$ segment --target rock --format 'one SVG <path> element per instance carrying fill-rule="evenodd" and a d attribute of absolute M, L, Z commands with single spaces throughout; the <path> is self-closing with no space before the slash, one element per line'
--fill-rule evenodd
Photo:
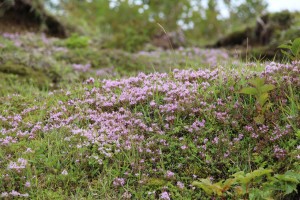
<path fill-rule="evenodd" d="M 283 56 L 277 47 L 281 44 L 293 38 L 289 37 L 293 35 L 292 37 L 299 37 L 300 33 L 296 27 L 292 27 L 293 23 L 294 15 L 288 11 L 281 11 L 283 12 L 265 14 L 260 17 L 256 18 L 256 25 L 252 27 L 248 27 L 245 29 L 240 31 L 234 32 L 220 39 L 213 45 L 208 47 L 213 47 L 218 48 L 222 47 L 233 48 L 241 49 L 241 57 L 248 57 L 250 55 L 256 58 L 263 59 L 273 59 L 274 57 L 279 60 L 283 58 Z"/>
<path fill-rule="evenodd" d="M 3 0 L 3 6 L 0 7 L 0 33 L 9 32 L 9 33 L 28 32 L 38 32 L 43 31 L 50 36 L 59 37 L 63 38 L 67 36 L 67 32 L 65 27 L 56 18 L 45 11 L 42 4 L 35 0 Z"/>
<path fill-rule="evenodd" d="M 245 29 L 240 31 L 234 32 L 218 40 L 212 47 L 233 47 L 237 45 L 241 45 L 245 46 L 247 45 L 252 46 L 267 45 L 271 42 L 275 32 L 279 30 L 281 31 L 289 29 L 291 25 L 293 20 L 293 16 L 290 12 L 286 11 L 271 14 L 267 14 L 257 18 L 255 27 L 248 27 Z M 248 38 L 248 43 L 247 41 Z"/>
<path fill-rule="evenodd" d="M 217 48 L 222 47 L 233 47 L 237 45 L 242 45 L 246 44 L 247 40 L 247 38 L 251 38 L 252 33 L 252 29 L 250 28 L 246 28 L 245 30 L 239 31 L 234 32 L 219 40 L 212 46 Z"/>
<path fill-rule="evenodd" d="M 170 49 L 174 48 L 175 49 L 186 45 L 186 41 L 185 38 L 184 33 L 180 28 L 179 30 L 171 32 L 166 34 L 166 33 L 162 31 L 154 36 L 151 43 L 155 46 L 158 47 L 165 49 Z"/>

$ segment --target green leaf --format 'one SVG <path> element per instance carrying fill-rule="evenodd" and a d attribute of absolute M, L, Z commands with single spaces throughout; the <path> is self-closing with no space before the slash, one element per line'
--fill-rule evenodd
<path fill-rule="evenodd" d="M 296 57 L 299 53 L 300 51 L 300 38 L 298 38 L 294 40 L 291 47 L 291 50 Z"/>
<path fill-rule="evenodd" d="M 289 194 L 295 191 L 296 193 L 297 191 L 297 185 L 288 185 L 290 184 L 286 185 L 284 196 L 285 195 Z"/>
<path fill-rule="evenodd" d="M 155 178 L 150 178 L 146 181 L 146 185 L 153 186 L 163 186 L 168 182 L 164 180 L 163 179 Z"/>
<path fill-rule="evenodd" d="M 214 193 L 218 195 L 218 196 L 222 196 L 223 194 L 223 192 L 224 188 L 222 186 L 224 185 L 222 184 L 223 180 L 222 180 L 216 183 L 211 185 L 211 187 Z"/>
<path fill-rule="evenodd" d="M 263 113 L 271 108 L 274 104 L 270 103 L 265 104 L 262 108 L 262 113 Z"/>
<path fill-rule="evenodd" d="M 237 181 L 243 183 L 243 184 L 247 184 L 254 179 L 261 176 L 266 175 L 267 175 L 273 172 L 273 170 L 269 169 L 265 169 L 262 168 L 255 170 L 252 172 L 245 174 L 243 171 L 235 173 L 233 176 L 235 177 Z"/>
<path fill-rule="evenodd" d="M 282 53 L 288 57 L 286 58 L 293 59 L 293 57 L 290 52 L 289 54 L 287 51 L 281 50 Z"/>
<path fill-rule="evenodd" d="M 255 170 L 252 172 L 246 174 L 246 178 L 251 181 L 251 180 L 261 176 L 269 174 L 273 172 L 273 170 L 269 169 L 259 169 Z"/>
<path fill-rule="evenodd" d="M 290 175 L 282 174 L 284 175 L 276 174 L 274 177 L 282 181 L 288 182 L 299 183 L 298 179 Z"/>
<path fill-rule="evenodd" d="M 263 124 L 265 121 L 265 117 L 261 114 L 253 118 L 256 123 L 259 124 Z"/>
<path fill-rule="evenodd" d="M 298 171 L 299 172 L 292 171 L 288 171 L 284 174 L 287 175 L 292 176 L 298 180 L 300 183 L 300 172 Z"/>
<path fill-rule="evenodd" d="M 278 48 L 287 49 L 291 49 L 291 45 L 283 44 L 279 46 L 278 47 Z"/>
<path fill-rule="evenodd" d="M 263 86 L 265 82 L 265 78 L 255 77 L 257 78 L 255 78 L 251 80 L 249 80 L 249 83 L 253 85 L 257 88 L 259 88 Z"/>
<path fill-rule="evenodd" d="M 196 181 L 192 182 L 192 186 L 193 185 L 202 189 L 209 195 L 212 195 L 213 191 L 211 187 L 212 184 L 210 180 L 208 179 L 202 179 L 200 180 L 201 182 Z"/>
<path fill-rule="evenodd" d="M 229 190 L 231 186 L 234 182 L 234 181 L 235 180 L 231 179 L 226 180 L 223 184 L 223 180 L 222 180 L 218 182 L 213 184 L 209 178 L 205 179 L 202 179 L 200 180 L 201 182 L 194 181 L 192 184 L 202 189 L 209 195 L 210 195 L 213 193 L 219 196 L 222 196 L 225 191 Z"/>
<path fill-rule="evenodd" d="M 251 95 L 256 95 L 258 92 L 256 88 L 250 87 L 246 87 L 244 88 L 239 92 L 241 93 Z"/>
<path fill-rule="evenodd" d="M 223 184 L 223 188 L 228 188 L 229 189 L 232 185 L 236 183 L 236 180 L 234 179 L 229 179 L 231 178 L 227 179 L 226 180 Z"/>
<path fill-rule="evenodd" d="M 260 95 L 257 101 L 258 101 L 258 102 L 261 106 L 265 106 L 264 105 L 267 101 L 269 98 L 269 94 L 268 93 L 264 93 Z"/>
<path fill-rule="evenodd" d="M 300 130 L 297 130 L 295 135 L 296 135 L 297 138 L 300 139 Z"/>
<path fill-rule="evenodd" d="M 261 87 L 259 89 L 261 93 L 265 93 L 273 90 L 276 88 L 274 85 L 270 84 L 266 84 Z"/>
<path fill-rule="evenodd" d="M 235 193 L 239 196 L 244 195 L 246 193 L 246 189 L 245 191 L 241 186 L 236 186 L 234 189 Z"/>
<path fill-rule="evenodd" d="M 256 188 L 254 188 L 250 190 L 249 195 L 249 200 L 275 200 L 272 197 L 272 193 L 271 191 L 267 191 Z"/>

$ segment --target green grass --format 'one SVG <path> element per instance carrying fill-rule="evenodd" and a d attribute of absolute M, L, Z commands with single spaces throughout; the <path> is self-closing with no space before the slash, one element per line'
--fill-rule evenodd
<path fill-rule="evenodd" d="M 0 195 L 5 195 L 13 190 L 23 194 L 28 194 L 30 199 L 127 199 L 159 199 L 164 192 L 168 193 L 171 199 L 210 199 L 217 194 L 208 195 L 205 191 L 192 185 L 193 182 L 211 177 L 214 183 L 230 178 L 234 174 L 241 171 L 250 173 L 260 168 L 273 169 L 272 176 L 292 171 L 299 175 L 300 137 L 299 133 L 300 89 L 299 63 L 288 64 L 289 68 L 261 62 L 249 63 L 229 59 L 227 62 L 212 56 L 216 64 L 202 63 L 208 52 L 198 55 L 195 51 L 187 50 L 173 52 L 172 57 L 167 51 L 157 55 L 133 55 L 118 51 L 98 51 L 109 57 L 104 67 L 114 63 L 119 77 L 124 75 L 124 79 L 111 78 L 105 81 L 94 74 L 97 63 L 104 60 L 97 60 L 97 51 L 92 48 L 77 49 L 76 45 L 64 53 L 53 52 L 48 59 L 53 65 L 47 66 L 41 57 L 27 60 L 20 57 L 20 61 L 28 77 L 7 70 L 0 73 L 5 79 L 1 86 L 0 110 Z M 241 89 L 249 86 L 249 80 L 258 75 L 266 76 L 266 83 L 275 85 L 275 89 L 268 92 L 268 102 L 273 104 L 263 112 L 265 120 L 262 124 L 254 119 L 261 113 L 254 96 L 240 93 Z M 226 199 L 248 198 L 263 187 L 258 180 L 250 184 L 248 193 L 238 197 L 233 189 L 223 194 Z M 49 68 L 54 70 L 60 78 L 55 82 L 45 83 L 46 87 L 40 87 L 33 81 L 44 76 L 50 79 Z M 268 189 L 274 199 L 296 199 L 296 191 L 284 196 L 285 189 L 278 190 Z M 75 63 L 80 64 L 92 63 L 91 71 L 74 71 L 70 65 Z M 166 73 L 140 74 L 130 77 L 152 65 L 154 69 L 156 65 L 161 68 L 157 71 Z M 20 47 L 15 56 L 25 56 L 31 54 Z M 264 74 L 267 65 L 278 67 L 277 71 Z M 13 53 L 5 47 L 3 60 L 8 59 Z M 100 80 L 82 82 L 91 75 Z M 172 65 L 177 65 L 181 70 L 170 71 Z M 35 78 L 30 77 L 40 72 L 44 74 Z M 10 167 L 14 163 L 25 168 Z M 7 194 L 6 200 L 13 198 L 11 194 Z M 64 45 L 64 41 L 56 41 L 60 45 Z M 295 182 L 287 182 L 291 188 Z M 7 67 L 1 62 L 0 69 Z M 254 130 L 247 130 L 247 126 L 251 126 Z M 21 157 L 28 162 L 22 164 Z M 167 110 L 176 104 L 177 108 Z M 37 42 L 31 45 L 44 45 Z M 277 135 L 283 134 L 278 138 L 273 139 Z M 184 70 L 192 67 L 194 70 Z"/>

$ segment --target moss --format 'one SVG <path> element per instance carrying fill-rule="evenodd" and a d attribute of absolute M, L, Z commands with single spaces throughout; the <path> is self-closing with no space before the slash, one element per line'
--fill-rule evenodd
<path fill-rule="evenodd" d="M 0 81 L 1 79 L 0 86 L 0 95 L 1 97 L 6 95 L 9 94 L 17 93 L 23 95 L 27 94 L 31 94 L 33 92 L 40 92 L 40 89 L 25 79 L 24 78 L 20 78 L 18 75 L 12 74 L 8 74 L 0 72 Z"/>
<path fill-rule="evenodd" d="M 0 66 L 0 72 L 3 74 L 7 74 L 16 75 L 21 82 L 26 82 L 35 85 L 39 88 L 41 89 L 47 87 L 49 83 L 51 80 L 45 75 L 43 71 L 37 69 L 33 69 L 29 67 L 11 62 L 8 62 Z"/>
<path fill-rule="evenodd" d="M 12 41 L 8 40 L 3 37 L 0 36 L 0 53 L 1 53 L 9 51 L 14 51 L 14 52 L 18 50 L 18 49 L 14 44 Z M 1 60 L 2 55 L 0 58 Z"/>
<path fill-rule="evenodd" d="M 89 43 L 89 38 L 85 36 L 79 36 L 76 34 L 73 35 L 65 40 L 65 44 L 67 47 L 72 49 L 77 48 L 84 48 L 88 47 Z"/>
<path fill-rule="evenodd" d="M 87 64 L 89 61 L 93 69 L 98 69 L 110 67 L 115 67 L 118 71 L 123 73 L 130 72 L 135 72 L 142 69 L 148 64 L 147 59 L 139 57 L 135 57 L 128 53 L 121 50 L 109 49 L 97 49 L 93 48 L 81 49 L 71 49 L 66 53 L 56 53 L 55 56 L 57 60 L 66 62 L 69 64 Z"/>
<path fill-rule="evenodd" d="M 149 186 L 156 187 L 160 187 L 166 184 L 167 182 L 167 181 L 162 179 L 156 178 L 149 178 L 146 182 L 147 185 Z"/>

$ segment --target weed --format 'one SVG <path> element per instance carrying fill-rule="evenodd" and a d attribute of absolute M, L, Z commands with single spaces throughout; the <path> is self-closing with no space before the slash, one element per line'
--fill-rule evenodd
<path fill-rule="evenodd" d="M 265 115 L 264 117 L 265 112 L 271 108 L 272 107 L 272 103 L 268 102 L 270 100 L 269 96 L 269 92 L 275 89 L 275 86 L 271 84 L 266 84 L 265 82 L 265 78 L 260 78 L 258 77 L 253 79 L 248 82 L 251 86 L 252 87 L 246 87 L 241 90 L 240 93 L 245 94 L 252 95 L 255 97 L 256 101 L 256 108 L 257 116 L 253 118 L 256 123 L 263 124 L 265 120 Z"/>
<path fill-rule="evenodd" d="M 286 44 L 283 44 L 278 47 L 279 48 L 283 49 L 287 49 L 289 51 L 281 50 L 281 52 L 285 55 L 286 55 L 287 58 L 293 61 L 298 60 L 300 60 L 300 38 L 297 38 L 292 41 L 290 41 Z"/>

